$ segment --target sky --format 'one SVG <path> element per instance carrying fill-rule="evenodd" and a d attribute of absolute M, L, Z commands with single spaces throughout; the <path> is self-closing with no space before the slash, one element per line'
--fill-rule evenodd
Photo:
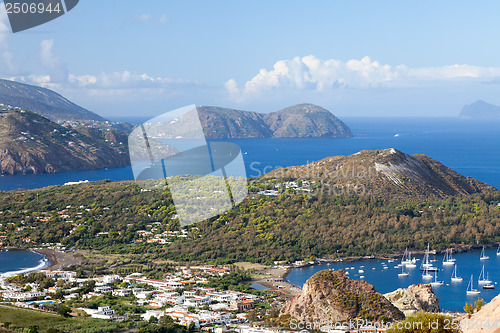
<path fill-rule="evenodd" d="M 481 99 L 500 106 L 500 1 L 334 1 L 330 0 L 300 1 L 292 0 L 248 1 L 81 0 L 75 8 L 60 18 L 26 31 L 13 34 L 4 8 L 0 5 L 0 77 L 37 85 L 52 89 L 80 105 L 105 117 L 135 117 L 154 116 L 187 105 L 213 105 L 262 112 L 271 112 L 299 103 L 313 103 L 324 107 L 339 116 L 456 116 L 464 105 Z"/>

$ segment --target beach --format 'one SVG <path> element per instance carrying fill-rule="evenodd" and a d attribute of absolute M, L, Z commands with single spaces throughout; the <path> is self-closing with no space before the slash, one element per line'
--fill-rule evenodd
<path fill-rule="evenodd" d="M 51 265 L 43 269 L 48 270 L 60 270 L 74 265 L 77 266 L 81 264 L 81 261 L 73 256 L 72 254 L 60 251 L 55 249 L 45 248 L 38 249 L 34 249 L 34 251 L 47 257 Z"/>

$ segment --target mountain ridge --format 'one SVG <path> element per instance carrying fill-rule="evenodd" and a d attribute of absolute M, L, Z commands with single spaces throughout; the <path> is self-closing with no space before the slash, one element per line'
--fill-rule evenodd
<path fill-rule="evenodd" d="M 128 155 L 125 150 L 125 146 L 119 142 L 119 135 L 112 132 L 102 132 L 96 129 L 89 136 L 75 129 L 62 126 L 37 113 L 24 110 L 2 110 L 0 114 L 0 174 L 28 174 L 51 173 L 65 171 L 97 169 L 111 167 L 120 167 L 128 165 Z M 105 141 L 114 140 L 112 144 Z M 98 137 L 102 133 L 102 138 Z"/>
<path fill-rule="evenodd" d="M 349 127 L 329 111 L 321 107 L 311 104 L 304 103 L 292 106 L 278 111 L 265 114 L 251 111 L 247 111 L 225 108 L 214 106 L 199 106 L 198 110 L 201 122 L 205 135 L 210 139 L 235 138 L 301 138 L 322 137 L 327 138 L 348 137 L 352 137 L 352 133 Z"/>
<path fill-rule="evenodd" d="M 393 148 L 379 150 L 364 150 L 348 156 L 333 156 L 305 165 L 291 167 L 273 170 L 262 177 L 268 179 L 282 179 L 288 177 L 303 180 L 314 180 L 330 187 L 346 184 L 360 184 L 366 194 L 381 196 L 390 194 L 396 198 L 401 198 L 410 196 L 417 197 L 423 197 L 430 196 L 441 197 L 459 195 L 465 195 L 495 190 L 492 186 L 481 182 L 473 178 L 463 176 L 439 162 L 423 154 L 409 155 Z"/>
<path fill-rule="evenodd" d="M 4 104 L 7 108 L 18 108 L 31 111 L 39 114 L 55 122 L 62 121 L 106 121 L 106 119 L 96 114 L 77 105 L 58 93 L 46 88 L 8 80 L 0 79 L 0 103 Z"/>

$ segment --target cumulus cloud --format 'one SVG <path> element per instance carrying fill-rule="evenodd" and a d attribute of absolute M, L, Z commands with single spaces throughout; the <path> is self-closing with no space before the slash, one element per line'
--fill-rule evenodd
<path fill-rule="evenodd" d="M 51 81 L 56 83 L 59 82 L 64 82 L 68 80 L 68 70 L 66 64 L 53 54 L 52 50 L 54 45 L 54 40 L 53 39 L 49 40 L 43 40 L 40 45 L 40 50 L 39 57 L 43 68 L 50 77 Z"/>
<path fill-rule="evenodd" d="M 410 68 L 404 65 L 393 66 L 375 61 L 369 57 L 365 57 L 359 60 L 355 59 L 344 62 L 336 59 L 323 60 L 312 55 L 301 58 L 297 57 L 290 59 L 277 61 L 271 70 L 262 69 L 240 88 L 234 79 L 228 80 L 225 84 L 226 91 L 233 97 L 237 99 L 243 99 L 274 90 L 309 90 L 321 92 L 326 92 L 341 88 L 399 87 L 418 84 L 418 81 L 441 81 L 452 80 L 485 79 L 500 77 L 500 68 L 465 65 L 456 65 L 440 67 L 416 68 Z"/>
<path fill-rule="evenodd" d="M 0 6 L 0 73 L 4 75 L 12 75 L 18 72 L 18 68 L 14 63 L 14 58 L 9 45 L 9 40 L 11 32 L 9 23 L 5 8 L 4 6 Z"/>
<path fill-rule="evenodd" d="M 200 84 L 194 81 L 173 79 L 166 77 L 154 77 L 147 74 L 136 74 L 129 71 L 122 72 L 102 73 L 95 75 L 80 75 L 68 74 L 67 80 L 63 82 L 54 81 L 51 75 L 12 76 L 10 79 L 25 83 L 38 85 L 47 88 L 59 91 L 78 90 L 86 90 L 93 95 L 110 96 L 131 94 L 131 92 L 140 93 L 162 93 L 166 90 L 175 90 L 190 87 L 200 86 Z"/>
<path fill-rule="evenodd" d="M 141 15 L 137 15 L 134 17 L 137 22 L 144 23 L 167 24 L 166 23 L 168 22 L 168 18 L 166 14 L 164 14 L 158 17 L 148 14 L 139 14 Z"/>

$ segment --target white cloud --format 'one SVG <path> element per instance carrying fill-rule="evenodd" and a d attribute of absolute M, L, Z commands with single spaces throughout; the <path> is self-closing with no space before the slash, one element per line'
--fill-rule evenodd
<path fill-rule="evenodd" d="M 418 82 L 480 79 L 492 79 L 500 76 L 500 68 L 465 65 L 456 65 L 440 67 L 416 68 L 410 68 L 404 65 L 393 66 L 374 61 L 367 56 L 359 60 L 355 59 L 345 62 L 334 59 L 323 60 L 311 55 L 302 58 L 298 57 L 291 59 L 277 61 L 274 65 L 272 70 L 262 69 L 240 88 L 234 79 L 228 80 L 225 84 L 226 91 L 236 100 L 243 100 L 273 90 L 290 90 L 326 92 L 341 88 L 399 87 L 419 85 Z"/>
<path fill-rule="evenodd" d="M 18 72 L 18 69 L 13 60 L 13 56 L 10 49 L 9 43 L 9 39 L 11 34 L 10 23 L 9 23 L 5 8 L 4 6 L 0 6 L 0 73 L 6 75 L 12 75 Z"/>
<path fill-rule="evenodd" d="M 52 50 L 54 45 L 54 40 L 43 40 L 40 45 L 40 51 L 39 55 L 42 67 L 47 73 L 50 77 L 50 80 L 55 83 L 60 82 L 64 82 L 68 80 L 68 70 L 66 64 L 53 54 Z"/>
<path fill-rule="evenodd" d="M 95 75 L 80 75 L 68 74 L 66 82 L 54 81 L 52 75 L 11 76 L 9 79 L 25 83 L 32 84 L 55 90 L 61 92 L 73 90 L 81 90 L 93 95 L 106 96 L 106 95 L 113 96 L 131 94 L 141 94 L 145 93 L 152 94 L 161 94 L 167 90 L 172 91 L 182 89 L 189 87 L 202 86 L 194 81 L 184 80 L 180 80 L 164 77 L 153 77 L 147 74 L 137 74 L 127 71 L 122 72 L 102 73 Z"/>
<path fill-rule="evenodd" d="M 137 15 L 134 17 L 137 22 L 143 23 L 147 23 L 164 24 L 168 23 L 168 18 L 166 14 L 164 14 L 158 17 L 148 14 L 139 14 L 141 15 Z"/>

